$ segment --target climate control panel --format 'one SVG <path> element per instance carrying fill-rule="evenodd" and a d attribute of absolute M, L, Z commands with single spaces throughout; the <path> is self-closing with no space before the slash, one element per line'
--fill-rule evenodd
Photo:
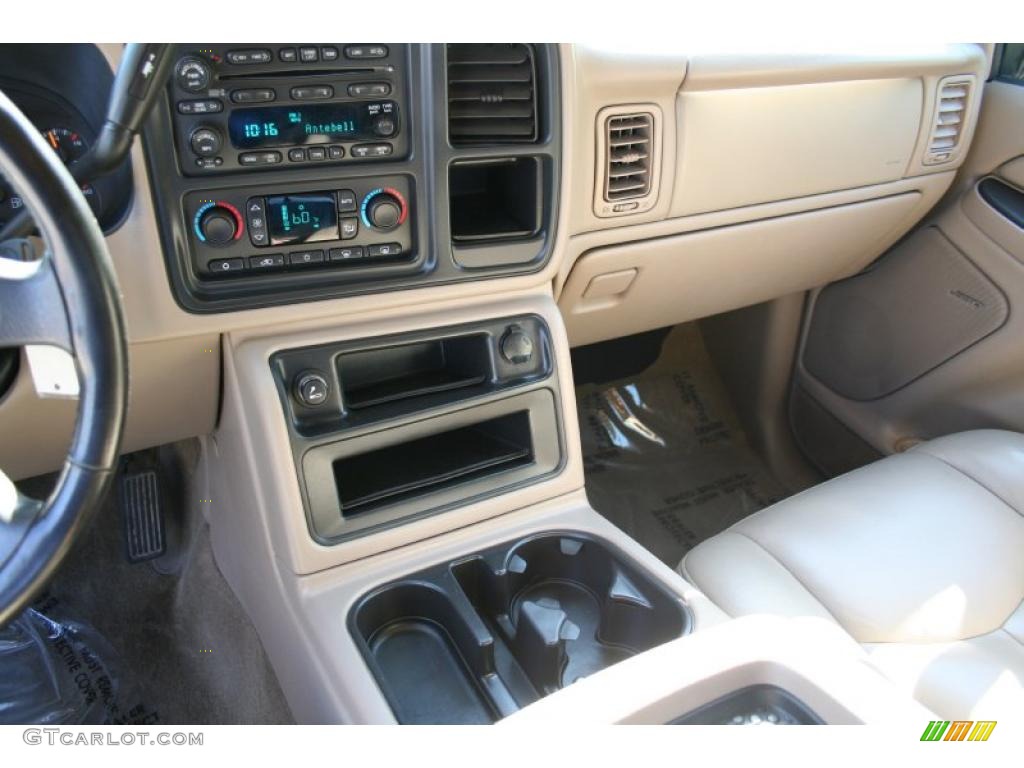
<path fill-rule="evenodd" d="M 399 176 L 352 178 L 337 182 L 339 187 L 310 189 L 288 184 L 270 189 L 254 188 L 207 194 L 195 193 L 187 195 L 184 204 L 193 247 L 195 269 L 200 276 L 230 278 L 323 269 L 354 269 L 409 264 L 416 256 L 412 224 L 413 190 L 410 177 Z"/>

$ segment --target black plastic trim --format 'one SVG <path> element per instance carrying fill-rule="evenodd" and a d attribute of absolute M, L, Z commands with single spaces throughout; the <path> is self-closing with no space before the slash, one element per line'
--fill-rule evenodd
<path fill-rule="evenodd" d="M 1024 229 L 1024 192 L 1017 189 L 996 178 L 988 177 L 979 182 L 978 191 L 983 200 L 1017 227 Z"/>
<path fill-rule="evenodd" d="M 149 119 L 142 137 L 168 277 L 176 300 L 184 310 L 195 313 L 224 312 L 388 291 L 404 290 L 541 271 L 551 257 L 558 220 L 562 135 L 558 45 L 536 45 L 542 135 L 536 143 L 452 148 L 447 138 L 444 44 L 392 46 L 393 50 L 403 48 L 407 86 L 403 122 L 410 146 L 408 158 L 341 166 L 305 166 L 222 174 L 205 178 L 183 177 L 177 164 L 170 99 L 163 99 Z M 190 232 L 181 204 L 185 194 L 305 184 L 311 190 L 344 188 L 346 179 L 397 174 L 410 176 L 415 190 L 415 249 L 423 267 L 412 274 L 396 269 L 393 274 L 378 268 L 372 276 L 362 277 L 357 270 L 318 270 L 314 281 L 304 274 L 294 278 L 284 274 L 274 282 L 260 276 L 201 280 L 191 267 Z M 544 169 L 541 233 L 526 240 L 459 248 L 470 255 L 458 260 L 453 248 L 448 210 L 448 168 L 455 161 L 529 156 L 540 160 Z"/>

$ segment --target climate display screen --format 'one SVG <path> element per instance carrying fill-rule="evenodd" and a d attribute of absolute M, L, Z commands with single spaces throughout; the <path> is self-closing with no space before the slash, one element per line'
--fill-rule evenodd
<path fill-rule="evenodd" d="M 329 193 L 311 193 L 305 194 L 267 196 L 266 201 L 266 215 L 271 245 L 291 245 L 304 243 L 338 239 L 338 222 L 336 201 L 334 195 Z"/>
<path fill-rule="evenodd" d="M 353 104 L 326 104 L 309 106 L 252 108 L 232 111 L 229 118 L 229 133 L 232 146 L 241 149 L 250 149 L 289 146 L 347 140 L 362 134 L 368 129 L 366 111 Z"/>

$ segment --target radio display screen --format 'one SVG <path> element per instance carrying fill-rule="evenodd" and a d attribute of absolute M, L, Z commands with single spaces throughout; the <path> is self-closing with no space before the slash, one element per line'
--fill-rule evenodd
<path fill-rule="evenodd" d="M 271 245 L 289 245 L 339 239 L 337 206 L 334 195 L 330 193 L 309 193 L 289 195 L 274 195 L 266 197 L 266 215 Z"/>
<path fill-rule="evenodd" d="M 228 129 L 232 145 L 239 149 L 253 149 L 321 143 L 346 140 L 365 134 L 369 128 L 367 111 L 354 104 L 324 104 L 304 106 L 290 106 L 238 109 L 230 112 Z"/>

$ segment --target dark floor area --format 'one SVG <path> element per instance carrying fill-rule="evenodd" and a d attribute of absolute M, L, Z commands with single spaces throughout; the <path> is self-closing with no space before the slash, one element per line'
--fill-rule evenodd
<path fill-rule="evenodd" d="M 749 447 L 732 405 L 706 351 L 697 324 L 691 324 L 573 350 L 574 372 L 588 497 L 595 509 L 673 568 L 690 548 L 752 513 L 783 498 L 787 493 Z"/>
<path fill-rule="evenodd" d="M 109 498 L 36 607 L 62 620 L 90 624 L 113 649 L 115 657 L 110 665 L 119 681 L 118 692 L 106 718 L 114 721 L 177 724 L 289 723 L 294 722 L 255 630 L 215 564 L 207 525 L 200 515 L 183 516 L 186 484 L 197 459 L 194 444 L 173 447 L 174 456 L 161 456 L 161 464 L 178 468 L 171 477 L 164 475 L 164 486 L 169 486 L 163 496 L 168 522 L 168 538 L 174 543 L 165 556 L 136 564 L 128 563 L 116 490 Z M 37 496 L 45 489 L 46 480 L 34 480 L 24 489 Z"/>

